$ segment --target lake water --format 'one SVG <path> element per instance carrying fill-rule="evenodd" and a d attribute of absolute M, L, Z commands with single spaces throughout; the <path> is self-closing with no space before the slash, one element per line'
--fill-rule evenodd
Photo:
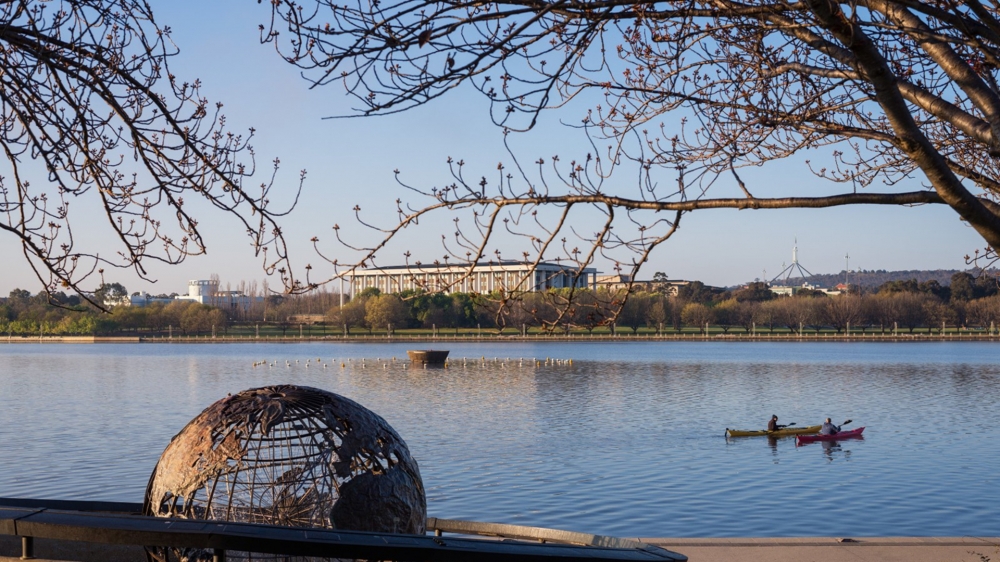
<path fill-rule="evenodd" d="M 170 438 L 205 407 L 230 393 L 278 382 L 314 386 L 344 395 L 381 414 L 405 438 L 425 480 L 430 516 L 531 525 L 629 537 L 854 536 L 1000 536 L 1000 368 L 997 364 L 998 343 L 737 343 L 730 342 L 588 343 L 450 343 L 452 361 L 448 369 L 407 368 L 401 361 L 409 344 L 202 344 L 0 345 L 0 496 L 141 502 L 148 476 Z M 761 428 L 773 412 L 785 423 L 813 424 L 828 416 L 866 427 L 864 439 L 796 447 L 794 439 L 725 438 L 724 428 Z M 253 367 L 253 361 L 277 361 L 276 367 Z"/>

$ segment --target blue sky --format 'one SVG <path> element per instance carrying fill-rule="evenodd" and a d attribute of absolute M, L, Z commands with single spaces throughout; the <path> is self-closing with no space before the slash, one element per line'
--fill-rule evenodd
<path fill-rule="evenodd" d="M 503 148 L 501 131 L 489 123 L 486 103 L 475 91 L 459 89 L 437 103 L 398 115 L 373 118 L 326 120 L 322 117 L 349 114 L 352 101 L 337 84 L 311 90 L 296 69 L 281 61 L 271 45 L 260 45 L 257 26 L 270 18 L 269 6 L 248 0 L 152 0 L 160 24 L 170 26 L 181 54 L 171 61 L 172 71 L 184 80 L 202 79 L 205 96 L 222 102 L 232 130 L 256 129 L 255 147 L 263 180 L 272 159 L 279 156 L 283 165 L 278 181 L 289 198 L 296 185 L 299 169 L 309 170 L 300 204 L 284 222 L 295 265 L 313 264 L 317 273 L 326 272 L 308 239 L 318 236 L 331 256 L 349 259 L 333 242 L 331 226 L 338 223 L 348 235 L 362 235 L 350 209 L 359 204 L 369 219 L 394 224 L 394 200 L 407 194 L 394 180 L 394 168 L 415 185 L 432 186 L 450 183 L 445 158 L 465 159 L 470 176 L 494 175 L 498 161 L 510 161 Z M 650 257 L 643 278 L 661 270 L 674 279 L 699 279 L 711 285 L 731 285 L 776 274 L 791 261 L 792 245 L 797 239 L 800 263 L 814 273 L 841 272 L 849 253 L 851 269 L 948 269 L 965 267 L 963 256 L 986 244 L 945 206 L 927 206 L 918 208 L 863 207 L 816 210 L 743 211 L 709 210 L 686 215 L 679 232 Z M 218 213 L 203 213 L 201 219 L 209 255 L 190 259 L 180 266 L 150 266 L 155 285 L 140 280 L 128 270 L 109 270 L 106 279 L 123 283 L 130 291 L 185 292 L 187 281 L 218 274 L 224 283 L 265 279 L 260 267 L 236 222 Z M 561 125 L 558 120 L 575 121 L 581 108 L 570 108 L 567 112 L 546 114 L 538 129 L 512 139 L 516 152 L 525 162 L 558 154 L 566 160 L 587 149 L 579 132 Z M 757 196 L 781 192 L 815 196 L 829 191 L 828 186 L 807 172 L 801 162 L 787 162 L 745 172 L 744 179 Z M 412 231 L 382 255 L 382 264 L 391 264 L 407 250 L 426 262 L 442 256 L 440 225 L 450 225 L 451 216 L 441 215 Z M 18 286 L 35 292 L 40 288 L 11 238 L 0 237 L 0 254 L 7 257 L 0 295 Z M 634 186 L 635 170 L 620 169 L 610 185 Z M 515 258 L 522 248 L 498 240 L 505 257 Z M 115 251 L 97 236 L 93 242 L 104 254 Z M 96 232 L 100 225 L 76 224 L 77 232 Z M 734 186 L 724 179 L 715 195 L 725 195 Z M 596 268 L 610 273 L 611 264 L 598 261 Z M 915 179 L 908 189 L 920 187 Z"/>

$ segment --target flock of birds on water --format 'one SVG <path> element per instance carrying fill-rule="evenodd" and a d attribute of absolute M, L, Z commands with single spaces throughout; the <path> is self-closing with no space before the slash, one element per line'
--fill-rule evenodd
<path fill-rule="evenodd" d="M 502 359 L 495 356 L 492 361 L 483 356 L 479 358 L 461 358 L 461 367 L 467 367 L 470 363 L 474 366 L 479 365 L 484 367 L 490 364 L 495 364 L 502 368 L 506 368 L 516 363 L 518 367 L 523 367 L 527 361 L 528 366 L 542 366 L 573 365 L 573 359 L 566 359 L 546 358 L 542 360 L 535 358 L 517 358 L 513 360 L 509 357 Z M 386 358 L 377 357 L 373 360 L 364 358 L 356 359 L 350 358 L 339 360 L 339 368 L 345 369 L 349 364 L 365 370 L 368 366 L 369 362 L 376 367 L 380 366 L 385 370 L 391 365 L 407 366 L 411 362 L 404 360 L 399 362 L 396 357 Z M 270 368 L 279 367 L 279 360 L 253 361 L 252 368 L 265 367 Z M 293 368 L 301 365 L 308 369 L 313 359 L 306 359 L 304 365 L 296 358 L 293 362 L 289 360 L 284 360 L 285 368 Z M 315 358 L 315 366 L 326 370 L 332 363 L 335 367 L 338 363 L 338 359 L 331 359 L 328 363 L 319 358 Z M 452 366 L 456 362 L 449 361 L 443 362 L 444 367 Z M 427 363 L 423 363 L 423 367 L 427 369 Z"/>

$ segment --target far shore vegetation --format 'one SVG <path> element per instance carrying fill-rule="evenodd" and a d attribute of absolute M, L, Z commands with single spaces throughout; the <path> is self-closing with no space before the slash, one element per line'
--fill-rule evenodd
<path fill-rule="evenodd" d="M 995 278 L 955 272 L 949 286 L 933 281 L 890 281 L 870 291 L 853 286 L 845 293 L 833 296 L 804 288 L 794 296 L 779 296 L 759 281 L 731 291 L 709 287 L 695 280 L 671 297 L 654 285 L 647 291 L 631 293 L 615 321 L 589 314 L 569 315 L 554 330 L 542 328 L 546 318 L 559 316 L 552 294 L 528 293 L 498 309 L 489 295 L 424 293 L 413 291 L 387 295 L 370 288 L 341 306 L 339 293 L 321 292 L 289 296 L 274 295 L 244 301 L 240 306 L 220 307 L 183 300 L 139 306 L 114 306 L 108 314 L 76 296 L 36 294 L 17 288 L 0 301 L 0 334 L 10 337 L 97 336 L 184 337 L 200 336 L 266 338 L 393 335 L 402 336 L 541 335 L 717 335 L 914 334 L 993 333 L 1000 325 L 1000 296 Z M 617 297 L 602 292 L 576 291 L 575 302 Z M 102 288 L 113 298 L 128 294 L 120 284 Z"/>

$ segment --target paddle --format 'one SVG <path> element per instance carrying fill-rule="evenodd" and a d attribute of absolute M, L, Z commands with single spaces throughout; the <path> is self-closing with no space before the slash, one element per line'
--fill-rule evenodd
<path fill-rule="evenodd" d="M 793 422 L 793 423 L 783 425 L 779 425 L 778 424 L 777 429 L 781 429 L 789 427 L 794 426 L 798 423 L 797 422 Z"/>

